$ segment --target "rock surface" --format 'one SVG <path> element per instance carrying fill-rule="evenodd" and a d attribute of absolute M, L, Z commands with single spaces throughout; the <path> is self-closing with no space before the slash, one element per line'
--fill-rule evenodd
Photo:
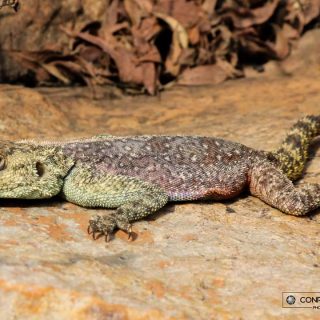
<path fill-rule="evenodd" d="M 42 201 L 1 200 L 0 217 L 0 319 L 254 319 L 319 319 L 319 313 L 311 309 L 283 309 L 281 300 L 283 291 L 319 291 L 320 265 L 320 219 L 319 210 L 309 217 L 299 218 L 285 215 L 250 196 L 244 195 L 232 201 L 170 204 L 150 219 L 134 223 L 134 231 L 139 235 L 135 241 L 127 242 L 125 233 L 119 231 L 112 242 L 105 244 L 103 237 L 94 242 L 86 232 L 88 219 L 103 210 L 85 209 L 57 199 Z M 16 139 L 36 137 L 77 137 L 109 132 L 117 135 L 140 134 L 184 134 L 213 135 L 241 142 L 252 147 L 271 150 L 278 145 L 286 131 L 295 120 L 306 113 L 319 113 L 320 90 L 317 78 L 308 76 L 295 77 L 247 79 L 227 82 L 215 87 L 184 88 L 179 86 L 156 97 L 124 97 L 117 91 L 106 89 L 99 91 L 100 99 L 92 100 L 89 90 L 81 88 L 63 89 L 31 89 L 9 86 L 0 86 L 0 127 L 1 139 Z M 315 142 L 313 160 L 308 167 L 303 181 L 320 181 L 319 143 Z"/>

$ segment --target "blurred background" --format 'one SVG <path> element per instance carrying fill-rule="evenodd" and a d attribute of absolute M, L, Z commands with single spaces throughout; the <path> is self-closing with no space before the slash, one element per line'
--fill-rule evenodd
<path fill-rule="evenodd" d="M 112 85 L 121 88 L 128 93 L 144 93 L 153 95 L 166 88 L 176 84 L 191 86 L 221 83 L 226 80 L 251 76 L 259 76 L 282 73 L 287 75 L 306 65 L 310 66 L 310 59 L 317 59 L 319 50 L 320 4 L 319 0 L 154 0 L 66 0 L 62 1 L 36 0 L 2 0 L 3 6 L 0 10 L 0 81 L 28 86 L 72 86 L 87 85 L 94 91 L 96 86 Z M 301 45 L 305 51 L 287 62 L 294 54 L 304 37 L 308 37 Z"/>

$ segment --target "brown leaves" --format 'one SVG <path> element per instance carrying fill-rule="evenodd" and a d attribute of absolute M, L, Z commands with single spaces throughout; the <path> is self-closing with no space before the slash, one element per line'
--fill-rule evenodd
<path fill-rule="evenodd" d="M 231 78 L 243 76 L 243 67 L 248 64 L 262 64 L 271 59 L 283 59 L 289 56 L 292 44 L 300 37 L 307 25 L 320 15 L 320 0 L 291 0 L 287 1 L 273 0 L 232 0 L 226 1 L 204 0 L 110 0 L 103 19 L 86 24 L 80 31 L 61 25 L 61 29 L 70 39 L 69 51 L 64 52 L 44 51 L 36 53 L 22 52 L 12 53 L 23 65 L 33 71 L 38 82 L 57 81 L 67 85 L 80 81 L 93 86 L 99 84 L 114 83 L 141 92 L 155 93 L 170 82 L 186 85 L 215 84 Z"/>
<path fill-rule="evenodd" d="M 234 6 L 230 8 L 226 7 L 226 11 L 222 16 L 222 20 L 230 18 L 235 28 L 239 28 L 239 29 L 251 27 L 251 26 L 264 23 L 272 16 L 280 0 L 270 0 L 272 1 L 266 2 L 264 6 L 252 9 L 243 7 L 234 7 Z"/>
<path fill-rule="evenodd" d="M 19 10 L 20 6 L 20 4 L 18 0 L 2 0 L 0 3 L 0 9 L 6 6 L 9 6 L 13 8 L 16 13 Z"/>

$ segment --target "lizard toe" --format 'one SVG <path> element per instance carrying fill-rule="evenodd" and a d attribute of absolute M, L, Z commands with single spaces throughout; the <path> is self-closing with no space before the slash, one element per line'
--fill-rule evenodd
<path fill-rule="evenodd" d="M 88 233 L 92 235 L 94 240 L 98 239 L 99 238 L 104 235 L 106 238 L 106 242 L 110 242 L 111 235 L 116 227 L 116 223 L 114 218 L 111 216 L 100 216 L 98 215 L 89 220 Z"/>
<path fill-rule="evenodd" d="M 116 223 L 118 228 L 124 231 L 128 234 L 128 240 L 130 240 L 132 241 L 134 237 L 134 232 L 132 230 L 132 225 L 127 219 L 121 218 L 122 219 L 117 218 Z"/>
<path fill-rule="evenodd" d="M 100 237 L 104 235 L 104 233 L 100 232 L 96 232 L 92 233 L 94 241 L 95 240 L 96 240 L 100 238 Z"/>
<path fill-rule="evenodd" d="M 132 230 L 132 225 L 130 225 L 128 231 L 127 229 L 128 237 L 128 241 L 133 241 L 134 240 L 133 237 L 134 239 L 134 234 Z"/>

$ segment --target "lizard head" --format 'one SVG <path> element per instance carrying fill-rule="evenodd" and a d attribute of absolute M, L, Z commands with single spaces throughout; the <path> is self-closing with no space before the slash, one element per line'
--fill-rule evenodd
<path fill-rule="evenodd" d="M 4 142 L 0 142 L 0 198 L 11 198 L 32 199 L 49 198 L 59 193 L 63 185 L 63 180 L 73 165 L 73 160 L 65 156 L 59 147 L 45 146 L 41 146 L 29 144 Z"/>

